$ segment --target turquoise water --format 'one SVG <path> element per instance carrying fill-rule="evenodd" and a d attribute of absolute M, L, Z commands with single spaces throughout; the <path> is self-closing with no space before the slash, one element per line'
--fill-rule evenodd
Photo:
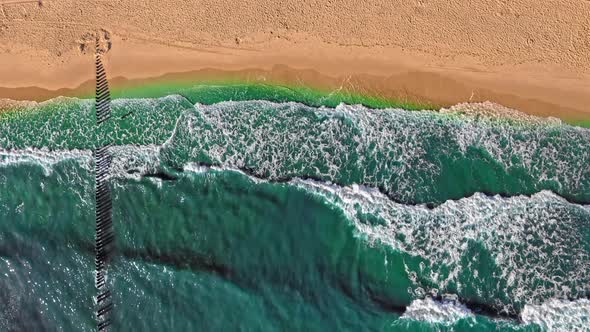
<path fill-rule="evenodd" d="M 0 304 L 0 330 L 93 330 L 94 281 L 94 176 L 91 149 L 104 141 L 114 141 L 111 184 L 117 250 L 108 276 L 115 299 L 115 330 L 308 331 L 498 331 L 582 330 L 590 325 L 590 167 L 590 130 L 538 119 L 512 119 L 430 111 L 378 110 L 341 104 L 333 108 L 309 103 L 263 101 L 264 93 L 217 104 L 218 99 L 236 99 L 228 96 L 115 99 L 110 127 L 94 131 L 94 101 L 62 98 L 42 104 L 25 104 L 0 118 Z"/>

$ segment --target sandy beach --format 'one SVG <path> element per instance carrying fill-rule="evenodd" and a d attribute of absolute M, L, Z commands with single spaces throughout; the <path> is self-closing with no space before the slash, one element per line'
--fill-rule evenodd
<path fill-rule="evenodd" d="M 18 1 L 2 0 L 0 4 L 0 97 L 21 100 L 44 100 L 57 96 L 79 95 L 93 90 L 95 39 L 99 39 L 106 53 L 108 74 L 113 85 L 130 86 L 182 78 L 196 80 L 234 80 L 308 86 L 328 90 L 344 90 L 374 96 L 442 106 L 471 101 L 491 101 L 535 115 L 552 116 L 574 121 L 590 119 L 590 1 L 547 1 L 541 4 L 535 1 L 448 1 L 420 0 L 403 2 L 307 1 L 151 1 L 145 2 L 92 0 L 82 3 L 70 0 Z"/>

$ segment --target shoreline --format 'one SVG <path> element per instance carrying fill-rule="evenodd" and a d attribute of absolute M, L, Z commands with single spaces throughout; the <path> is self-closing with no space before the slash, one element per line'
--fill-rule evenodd
<path fill-rule="evenodd" d="M 330 25 L 315 24 L 311 28 L 297 20 L 307 21 L 311 12 L 327 19 L 334 16 L 334 9 L 310 7 L 286 17 L 271 17 L 260 25 L 233 11 L 231 3 L 220 1 L 219 6 L 230 11 L 211 16 L 196 15 L 198 22 L 178 14 L 192 14 L 192 6 L 183 9 L 166 0 L 146 8 L 138 8 L 130 24 L 110 23 L 101 16 L 73 14 L 89 9 L 72 0 L 50 1 L 42 7 L 27 5 L 5 6 L 6 18 L 0 36 L 0 48 L 0 98 L 41 101 L 60 96 L 94 95 L 94 39 L 108 46 L 104 61 L 111 88 L 120 95 L 146 87 L 217 82 L 258 83 L 316 90 L 326 93 L 339 92 L 384 100 L 399 104 L 429 105 L 440 108 L 467 102 L 493 102 L 531 115 L 559 118 L 569 123 L 590 122 L 590 36 L 582 33 L 590 28 L 581 13 L 590 8 L 590 3 L 546 5 L 565 15 L 570 14 L 571 22 L 564 26 L 553 17 L 543 16 L 532 7 L 514 3 L 510 11 L 532 25 L 524 31 L 522 22 L 507 20 L 502 9 L 494 15 L 481 15 L 476 39 L 462 29 L 476 9 L 466 10 L 460 3 L 433 1 L 417 9 L 410 5 L 390 8 L 386 17 L 371 20 L 373 12 L 362 13 L 363 5 L 358 8 L 368 31 L 358 30 L 357 21 L 342 21 L 343 30 Z M 120 6 L 106 7 L 102 1 L 95 4 L 107 14 L 122 20 L 129 20 L 129 11 L 117 10 L 136 8 L 136 3 L 122 0 Z M 440 31 L 422 32 L 414 27 L 425 19 L 447 29 L 443 39 L 434 38 Z M 445 14 L 450 9 L 465 11 L 466 16 L 457 22 Z M 165 9 L 155 26 L 147 24 L 156 10 Z M 554 35 L 547 35 L 541 22 L 559 26 Z M 63 20 L 63 13 L 71 13 L 71 23 Z M 407 18 L 395 14 L 395 10 L 407 11 Z M 189 22 L 199 25 L 192 29 L 185 29 Z M 27 11 L 28 16 L 18 17 L 20 10 Z M 237 25 L 221 24 L 225 18 Z M 218 7 L 202 8 L 206 13 Z M 552 39 L 555 43 L 548 43 L 540 37 Z M 491 10 L 482 3 L 480 9 Z M 50 22 L 53 30 L 45 29 Z M 351 8 L 341 14 L 355 11 Z"/>
<path fill-rule="evenodd" d="M 544 117 L 556 117 L 569 124 L 590 123 L 590 107 L 587 113 L 580 109 L 560 106 L 543 99 L 533 99 L 482 88 L 476 89 L 480 93 L 464 99 L 457 98 L 458 90 L 467 90 L 466 85 L 432 72 L 408 72 L 390 76 L 381 76 L 362 73 L 350 74 L 346 76 L 330 76 L 313 69 L 297 69 L 284 65 L 276 64 L 269 69 L 249 68 L 234 71 L 208 68 L 184 72 L 173 72 L 153 77 L 143 77 L 138 73 L 134 73 L 135 78 L 120 76 L 110 77 L 109 81 L 113 98 L 135 98 L 162 97 L 169 94 L 178 93 L 178 89 L 199 85 L 263 84 L 271 86 L 312 90 L 325 95 L 336 93 L 360 98 L 379 100 L 376 107 L 374 103 L 364 105 L 372 108 L 397 107 L 414 110 L 447 108 L 461 103 L 490 101 L 517 110 L 526 114 Z M 62 96 L 67 97 L 93 98 L 95 85 L 94 79 L 89 79 L 75 87 L 52 89 L 38 86 L 26 87 L 0 87 L 0 97 L 16 101 L 35 101 L 40 102 Z M 411 87 L 417 87 L 427 81 L 432 85 L 445 86 L 445 90 L 450 90 L 455 92 L 441 91 L 429 93 L 427 85 L 422 86 L 422 93 L 411 92 Z"/>
<path fill-rule="evenodd" d="M 342 103 L 346 105 L 360 105 L 372 110 L 387 109 L 399 109 L 410 112 L 434 112 L 441 115 L 450 114 L 490 117 L 500 119 L 522 121 L 529 123 L 561 124 L 585 128 L 590 128 L 590 121 L 582 120 L 571 120 L 553 117 L 541 117 L 529 114 L 492 102 L 467 102 L 446 106 L 441 106 L 416 102 L 395 100 L 368 96 L 348 91 L 323 91 L 305 86 L 288 86 L 267 82 L 223 81 L 203 81 L 196 83 L 192 80 L 171 83 L 167 81 L 156 82 L 152 80 L 138 80 L 132 81 L 120 79 L 115 81 L 118 87 L 111 91 L 112 100 L 123 99 L 141 99 L 162 98 L 175 95 L 179 95 L 192 104 L 198 104 L 211 105 L 228 101 L 248 101 L 263 100 L 275 103 L 295 102 L 312 107 L 322 107 L 335 108 Z M 37 101 L 33 100 L 16 100 L 4 98 L 0 98 L 0 116 L 25 108 L 50 106 L 57 102 L 72 100 L 94 100 L 94 94 L 83 95 L 77 89 L 66 90 L 73 93 L 69 96 L 60 95 L 51 98 Z"/>

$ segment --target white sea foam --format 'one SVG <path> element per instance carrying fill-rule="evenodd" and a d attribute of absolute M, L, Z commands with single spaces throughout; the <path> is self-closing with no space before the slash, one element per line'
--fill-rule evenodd
<path fill-rule="evenodd" d="M 514 109 L 510 108 L 488 101 L 484 102 L 472 103 L 463 103 L 457 104 L 448 108 L 443 108 L 438 111 L 443 114 L 461 115 L 468 119 L 482 118 L 502 120 L 514 120 L 520 122 L 525 125 L 535 124 L 556 125 L 563 125 L 563 123 L 560 119 L 553 117 L 549 117 L 545 118 L 527 114 Z"/>
<path fill-rule="evenodd" d="M 586 299 L 581 299 L 573 301 L 555 299 L 551 299 L 540 305 L 531 305 L 527 304 L 521 314 L 522 321 L 527 324 L 534 324 L 539 326 L 546 331 L 581 331 L 590 331 L 590 300 Z"/>
<path fill-rule="evenodd" d="M 211 166 L 201 165 L 194 163 L 188 163 L 183 166 L 183 171 L 188 172 L 195 174 L 199 174 L 206 175 L 210 174 L 214 172 L 227 172 L 236 173 L 246 177 L 254 183 L 268 183 L 270 180 L 255 177 L 250 175 L 239 169 L 235 168 L 219 166 Z"/>
<path fill-rule="evenodd" d="M 132 178 L 137 180 L 146 174 L 159 172 L 161 169 L 161 163 L 159 155 L 161 147 L 156 145 L 137 146 L 126 145 L 122 146 L 114 146 L 109 148 L 109 153 L 112 157 L 109 173 L 111 177 L 119 177 Z"/>
<path fill-rule="evenodd" d="M 187 111 L 178 119 L 173 134 L 162 147 L 176 164 L 205 161 L 223 167 L 251 170 L 258 178 L 281 179 L 298 176 L 318 178 L 340 182 L 357 182 L 369 186 L 383 188 L 392 198 L 405 202 L 434 200 L 443 189 L 444 178 L 455 176 L 455 165 L 469 167 L 484 167 L 490 171 L 475 169 L 466 181 L 472 181 L 474 186 L 487 180 L 488 173 L 503 177 L 505 182 L 521 182 L 529 190 L 554 189 L 561 193 L 587 194 L 587 187 L 590 183 L 590 169 L 581 166 L 590 164 L 590 143 L 590 130 L 563 125 L 557 121 L 522 115 L 516 111 L 508 112 L 513 121 L 492 121 L 493 116 L 460 115 L 471 108 L 494 109 L 486 103 L 456 106 L 450 110 L 413 112 L 396 109 L 373 110 L 362 106 L 341 104 L 334 108 L 314 108 L 295 103 L 274 103 L 266 101 L 224 102 L 209 106 L 197 104 L 194 110 Z"/>
<path fill-rule="evenodd" d="M 52 151 L 45 148 L 40 149 L 32 148 L 12 150 L 6 150 L 0 149 L 0 167 L 6 167 L 19 164 L 29 164 L 42 167 L 45 175 L 50 175 L 53 171 L 55 165 L 65 161 L 74 161 L 81 167 L 90 172 L 94 172 L 94 162 L 93 155 L 91 150 L 56 150 Z M 139 179 L 142 175 L 157 172 L 161 169 L 161 161 L 159 157 L 160 147 L 155 145 L 139 146 L 123 145 L 125 146 L 113 146 L 109 148 L 109 152 L 112 157 L 109 172 L 109 177 L 121 177 Z"/>
<path fill-rule="evenodd" d="M 201 165 L 194 163 L 188 163 L 183 167 L 183 171 L 187 172 L 191 172 L 197 174 L 203 174 L 211 171 L 213 167 Z"/>
<path fill-rule="evenodd" d="M 341 187 L 316 181 L 295 179 L 290 183 L 324 198 L 342 208 L 359 231 L 372 242 L 385 244 L 397 250 L 425 260 L 417 269 L 406 265 L 408 276 L 415 282 L 414 295 L 420 297 L 429 292 L 435 295 L 442 290 L 447 291 L 452 284 L 460 294 L 464 287 L 476 287 L 481 296 L 496 301 L 492 304 L 512 313 L 516 307 L 530 301 L 541 301 L 555 296 L 573 297 L 587 290 L 590 284 L 590 254 L 587 250 L 587 231 L 590 227 L 590 216 L 587 209 L 569 202 L 546 190 L 530 197 L 520 196 L 505 199 L 499 196 L 489 197 L 481 193 L 456 201 L 448 201 L 433 210 L 423 206 L 409 206 L 394 202 L 377 190 L 360 186 Z M 478 256 L 477 246 L 484 249 L 493 259 L 494 271 L 479 271 L 479 263 L 486 257 Z M 378 217 L 384 223 L 375 225 L 362 219 L 363 214 Z M 424 280 L 437 288 L 423 289 Z M 471 275 L 473 280 L 466 284 L 465 275 Z M 489 281 L 495 285 L 490 290 Z M 490 279 L 485 282 L 482 277 Z"/>
<path fill-rule="evenodd" d="M 470 197 L 455 201 L 448 201 L 436 208 L 430 209 L 423 205 L 411 206 L 394 202 L 375 188 L 357 185 L 343 187 L 332 183 L 295 178 L 286 183 L 321 197 L 342 208 L 360 233 L 373 243 L 382 243 L 412 256 L 424 258 L 427 263 L 414 270 L 406 265 L 406 271 L 415 284 L 413 295 L 420 297 L 429 293 L 437 296 L 451 284 L 455 284 L 460 294 L 464 287 L 476 287 L 483 297 L 509 312 L 514 312 L 514 305 L 543 300 L 555 296 L 575 296 L 585 291 L 590 283 L 590 256 L 586 249 L 586 232 L 590 224 L 590 207 L 573 204 L 549 191 L 542 191 L 530 197 L 524 196 L 505 198 L 478 193 Z M 489 271 L 478 271 L 479 257 L 473 256 L 468 247 L 474 243 L 481 245 L 490 254 L 497 269 L 490 278 L 496 287 L 495 293 L 484 295 L 489 285 L 480 277 Z M 211 167 L 188 164 L 183 169 L 200 174 L 211 172 L 236 172 L 246 175 L 238 170 L 226 167 Z M 383 224 L 371 224 L 363 220 L 359 215 L 372 215 L 382 220 Z M 423 289 L 424 280 L 435 284 L 436 288 Z M 268 181 L 248 176 L 255 183 Z M 472 281 L 463 280 L 465 274 L 474 276 Z M 415 302 L 426 305 L 435 305 L 431 302 Z M 496 298 L 504 293 L 505 299 Z"/>
<path fill-rule="evenodd" d="M 532 190 L 550 188 L 562 194 L 571 193 L 585 195 L 590 184 L 590 169 L 581 166 L 590 164 L 590 148 L 584 142 L 590 142 L 590 130 L 562 125 L 558 120 L 534 117 L 490 103 L 461 104 L 438 111 L 409 112 L 401 109 L 371 109 L 358 105 L 341 104 L 334 108 L 323 107 L 315 108 L 296 103 L 274 103 L 266 101 L 224 102 L 209 106 L 197 104 L 193 107 L 183 96 L 172 95 L 156 99 L 118 99 L 113 101 L 113 109 L 119 113 L 136 112 L 135 126 L 113 126 L 112 133 L 120 142 L 147 145 L 164 144 L 164 150 L 180 150 L 179 166 L 187 162 L 207 160 L 216 165 L 251 170 L 256 176 L 273 179 L 303 176 L 341 182 L 344 176 L 347 183 L 356 182 L 385 189 L 392 198 L 406 202 L 440 199 L 437 193 L 442 177 L 453 174 L 451 161 L 461 164 L 461 159 L 490 159 L 490 174 L 528 174 L 532 179 L 512 178 L 506 181 L 534 182 Z M 32 146 L 50 145 L 55 149 L 65 150 L 69 145 L 84 146 L 93 137 L 86 125 L 79 125 L 73 117 L 84 113 L 84 120 L 92 115 L 92 100 L 58 98 L 46 103 L 24 102 L 16 104 L 33 109 L 61 103 L 75 103 L 82 113 L 59 112 L 41 129 L 39 123 L 0 123 L 0 147 L 19 148 L 24 144 Z M 481 121 L 481 119 L 518 119 L 509 123 L 501 121 Z M 64 125 L 63 130 L 54 130 L 59 125 Z M 175 117 L 188 108 L 181 117 Z"/>
<path fill-rule="evenodd" d="M 77 160 L 81 166 L 87 169 L 91 169 L 92 156 L 92 152 L 88 150 L 75 150 L 53 151 L 44 148 L 40 149 L 30 148 L 19 150 L 6 150 L 0 149 L 0 167 L 5 167 L 18 164 L 31 164 L 43 167 L 45 176 L 51 174 L 55 165 L 66 160 Z"/>
<path fill-rule="evenodd" d="M 407 319 L 423 321 L 431 323 L 436 323 L 450 325 L 461 319 L 475 319 L 473 314 L 466 306 L 454 301 L 436 301 L 431 298 L 427 298 L 423 299 L 415 299 L 406 309 L 401 319 Z"/>

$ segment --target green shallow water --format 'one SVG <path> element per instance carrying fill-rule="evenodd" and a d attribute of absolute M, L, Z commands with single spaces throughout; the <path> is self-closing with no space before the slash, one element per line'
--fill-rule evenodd
<path fill-rule="evenodd" d="M 92 330 L 94 283 L 94 173 L 90 150 L 102 142 L 114 142 L 111 185 L 117 253 L 109 269 L 109 281 L 115 297 L 115 330 L 304 331 L 498 331 L 583 330 L 589 320 L 590 266 L 590 130 L 562 124 L 387 109 L 383 110 L 340 104 L 345 96 L 257 85 L 224 87 L 183 86 L 180 94 L 147 99 L 172 87 L 135 91 L 137 99 L 116 99 L 113 103 L 113 122 L 95 131 L 93 101 L 63 98 L 48 103 L 24 105 L 3 115 L 0 124 L 0 299 L 0 330 Z M 550 304 L 556 298 L 563 314 L 555 314 Z"/>
<path fill-rule="evenodd" d="M 284 102 L 297 102 L 312 106 L 325 106 L 334 107 L 341 103 L 352 104 L 361 104 L 373 108 L 397 107 L 410 110 L 435 109 L 435 105 L 422 104 L 408 101 L 392 100 L 375 96 L 368 96 L 342 90 L 324 91 L 303 86 L 292 86 L 255 83 L 246 83 L 238 81 L 229 81 L 201 82 L 197 84 L 189 80 L 172 82 L 161 84 L 156 83 L 133 87 L 121 88 L 114 88 L 113 97 L 118 98 L 159 98 L 175 94 L 182 95 L 193 103 L 212 104 L 227 101 L 266 100 L 279 103 Z"/>

